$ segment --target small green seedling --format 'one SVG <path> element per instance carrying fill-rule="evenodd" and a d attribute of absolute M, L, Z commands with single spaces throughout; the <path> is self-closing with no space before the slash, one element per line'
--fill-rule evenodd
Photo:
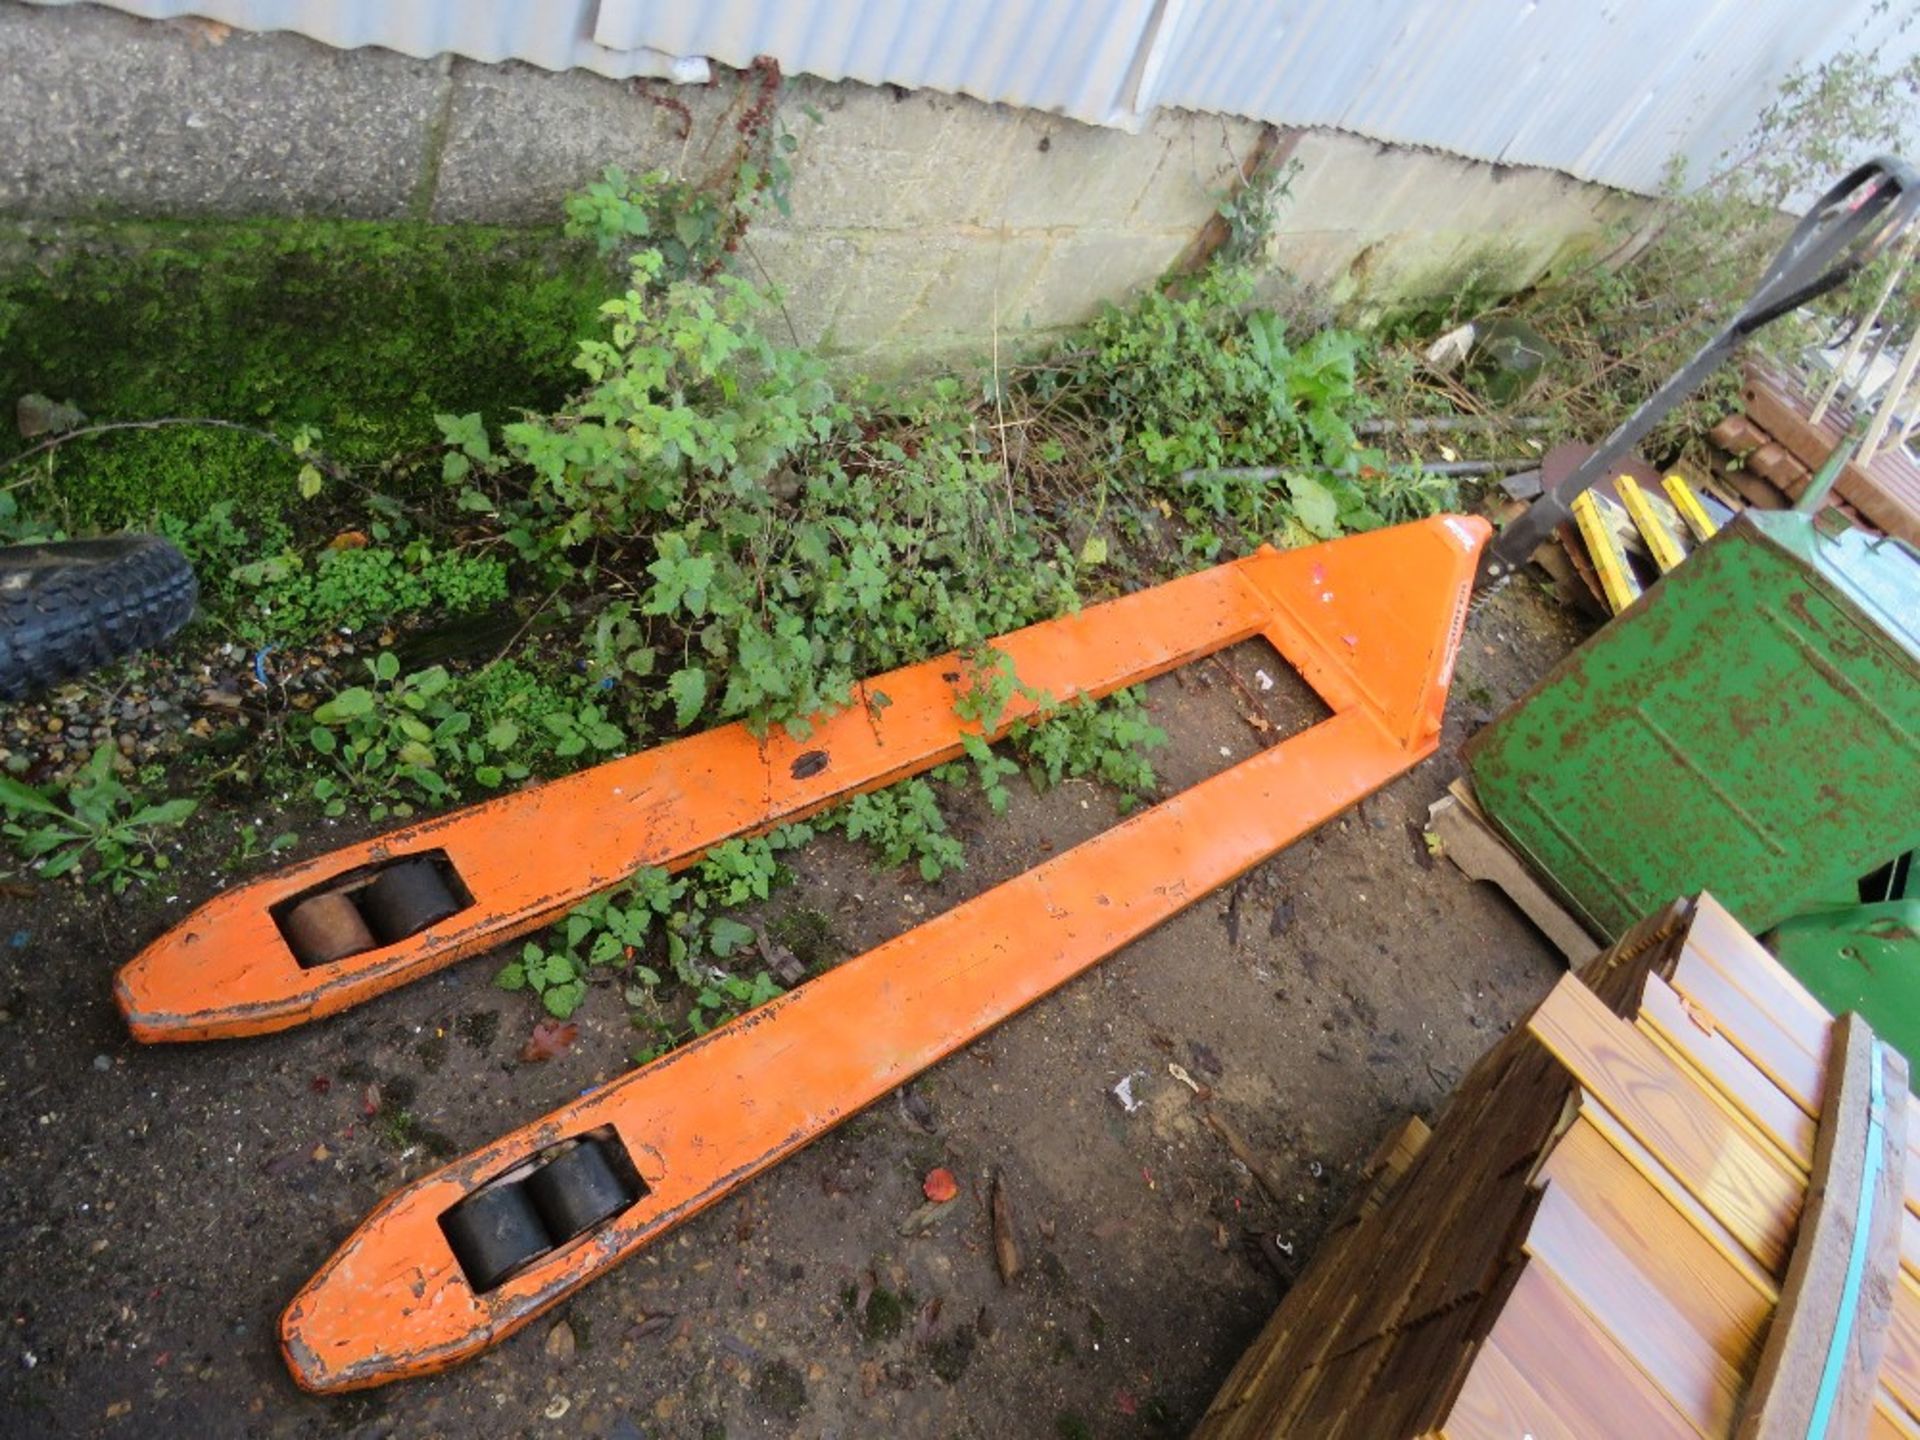
<path fill-rule="evenodd" d="M 63 806 L 40 790 L 9 777 L 0 776 L 0 805 L 10 818 L 0 829 L 13 840 L 18 853 L 47 878 L 76 872 L 89 855 L 94 860 L 93 879 L 108 881 L 116 893 L 169 867 L 170 861 L 160 848 L 165 834 L 193 815 L 198 802 L 180 797 L 145 805 L 114 770 L 114 747 L 101 744 L 66 789 Z"/>

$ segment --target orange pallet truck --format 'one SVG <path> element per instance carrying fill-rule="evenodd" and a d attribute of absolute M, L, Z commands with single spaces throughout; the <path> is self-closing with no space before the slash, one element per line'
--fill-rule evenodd
<path fill-rule="evenodd" d="M 350 1390 L 444 1369 L 502 1340 L 644 1245 L 934 1063 L 1372 792 L 1434 750 L 1485 523 L 1449 516 L 1236 562 L 1003 638 L 1023 680 L 1060 696 L 1108 692 L 1251 636 L 1265 636 L 1326 702 L 1332 717 L 388 1196 L 297 1295 L 281 1318 L 281 1348 L 295 1380 L 317 1393 Z M 847 712 L 801 743 L 724 728 L 314 862 L 212 903 L 130 965 L 122 992 L 153 1038 L 172 1038 L 160 1016 L 218 1035 L 280 1026 L 348 1004 L 537 924 L 634 863 L 681 863 L 728 832 L 764 825 L 928 765 L 958 749 L 951 657 L 876 680 L 896 702 L 881 713 Z M 297 968 L 284 915 L 306 897 L 378 885 L 379 866 L 427 863 L 463 906 L 415 934 L 340 962 Z M 178 973 L 192 951 L 218 977 L 250 973 L 232 946 L 267 947 L 263 986 L 282 986 L 269 1008 L 223 1018 Z M 351 966 L 352 991 L 290 1000 L 287 983 L 331 964 Z M 346 892 L 378 942 L 385 900 Z M 516 822 L 547 826 L 539 850 L 508 846 Z M 144 1008 L 164 975 L 167 1008 Z"/>

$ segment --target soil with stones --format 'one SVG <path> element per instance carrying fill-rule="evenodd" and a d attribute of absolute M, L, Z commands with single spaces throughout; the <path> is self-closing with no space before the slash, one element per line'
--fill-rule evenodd
<path fill-rule="evenodd" d="M 1561 963 L 1502 896 L 1433 861 L 1421 836 L 1427 807 L 1459 771 L 1458 745 L 1580 638 L 1531 588 L 1511 587 L 1470 623 L 1440 753 L 1360 806 L 1136 943 L 676 1231 L 491 1353 L 438 1377 L 328 1400 L 295 1389 L 274 1344 L 280 1307 L 374 1203 L 395 1186 L 621 1072 L 635 1039 L 611 984 L 589 995 L 576 1045 L 544 1064 L 519 1059 L 535 1017 L 526 998 L 490 986 L 497 959 L 470 962 L 329 1022 L 253 1041 L 141 1048 L 121 1029 L 107 988 L 113 967 L 235 877 L 221 868 L 246 817 L 210 812 L 165 882 L 123 896 L 26 878 L 0 886 L 0 1430 L 7 1436 L 466 1436 L 1138 1437 L 1185 1434 L 1280 1294 L 1279 1269 L 1302 1265 L 1380 1133 L 1407 1111 L 1431 1114 L 1474 1059 L 1546 993 Z M 969 866 L 931 886 L 830 836 L 804 850 L 766 914 L 819 958 L 851 956 L 1114 822 L 1112 796 L 1083 782 L 1036 795 L 1017 781 L 1008 813 L 994 817 L 975 794 L 958 809 Z M 1173 738 L 1155 759 L 1169 794 L 1318 719 L 1317 704 L 1273 653 L 1253 643 L 1152 684 L 1152 714 Z M 989 1218 L 992 1176 L 1006 1199 L 1022 1268 L 1002 1283 Z M 299 830 L 301 855 L 341 844 L 350 832 L 304 816 L 269 816 L 266 826 Z M 958 1197 L 928 1211 L 921 1183 L 938 1166 L 958 1178 Z M 1208 1105 L 1254 1158 L 1255 1175 L 1205 1120 Z"/>

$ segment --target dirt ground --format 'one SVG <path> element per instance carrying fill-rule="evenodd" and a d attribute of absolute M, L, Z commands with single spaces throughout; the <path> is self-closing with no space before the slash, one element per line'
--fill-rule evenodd
<path fill-rule="evenodd" d="M 212 860 L 233 850 L 231 833 L 198 834 L 170 884 L 123 897 L 37 881 L 0 900 L 0 1432 L 8 1436 L 164 1436 L 1041 1437 L 1184 1436 L 1281 1293 L 1272 1258 L 1302 1265 L 1380 1133 L 1406 1111 L 1431 1113 L 1478 1054 L 1546 992 L 1560 962 L 1504 898 L 1430 858 L 1420 837 L 1427 806 L 1458 772 L 1458 744 L 1579 640 L 1576 626 L 1528 587 L 1512 587 L 1470 623 L 1440 753 L 1359 807 L 1129 948 L 702 1215 L 489 1354 L 439 1377 L 331 1400 L 300 1393 L 274 1346 L 281 1306 L 372 1205 L 396 1185 L 620 1073 L 633 1039 L 616 989 L 591 994 L 576 1047 L 547 1064 L 521 1063 L 531 1006 L 489 985 L 497 960 L 475 960 L 335 1020 L 255 1041 L 147 1048 L 129 1042 L 108 996 L 111 969 L 229 880 Z M 930 887 L 829 836 L 806 850 L 768 914 L 819 913 L 831 953 L 849 956 L 1111 824 L 1112 798 L 1084 782 L 1036 796 L 1018 781 L 1006 816 L 962 804 L 969 868 Z M 1151 686 L 1152 714 L 1174 739 L 1156 758 L 1169 793 L 1253 752 L 1248 695 L 1289 729 L 1318 717 L 1286 667 L 1251 644 L 1227 657 L 1242 686 L 1206 662 Z M 1025 1269 L 1010 1286 L 996 1274 L 986 1202 L 994 1172 L 1010 1199 Z M 1169 1064 L 1192 1074 L 1280 1195 L 1271 1198 L 1219 1138 Z M 957 1175 L 961 1192 L 921 1233 L 902 1232 L 934 1165 Z M 344 831 L 275 821 L 301 832 L 300 855 L 340 844 Z M 1128 1113 L 1111 1092 L 1129 1076 L 1138 1108 Z"/>

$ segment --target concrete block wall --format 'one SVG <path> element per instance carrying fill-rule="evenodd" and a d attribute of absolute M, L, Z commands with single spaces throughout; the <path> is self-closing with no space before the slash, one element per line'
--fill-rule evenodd
<path fill-rule="evenodd" d="M 748 76 L 692 88 L 444 58 L 423 61 L 380 50 L 339 51 L 291 34 L 250 34 L 200 20 L 148 22 L 94 6 L 49 9 L 0 0 L 0 125 L 13 141 L 0 152 L 0 218 L 314 216 L 553 225 L 565 196 L 611 164 L 699 177 L 729 164 Z M 957 96 L 798 78 L 784 88 L 780 118 L 798 137 L 790 217 L 770 217 L 750 233 L 747 261 L 782 289 L 795 340 L 883 371 L 1027 345 L 1149 285 L 1192 243 L 1261 133 L 1254 121 L 1163 111 L 1136 135 Z M 1451 285 L 1476 268 L 1516 286 L 1531 279 L 1564 248 L 1637 203 L 1599 186 L 1326 132 L 1287 136 L 1297 170 L 1271 257 L 1276 288 L 1288 272 L 1364 309 Z"/>

